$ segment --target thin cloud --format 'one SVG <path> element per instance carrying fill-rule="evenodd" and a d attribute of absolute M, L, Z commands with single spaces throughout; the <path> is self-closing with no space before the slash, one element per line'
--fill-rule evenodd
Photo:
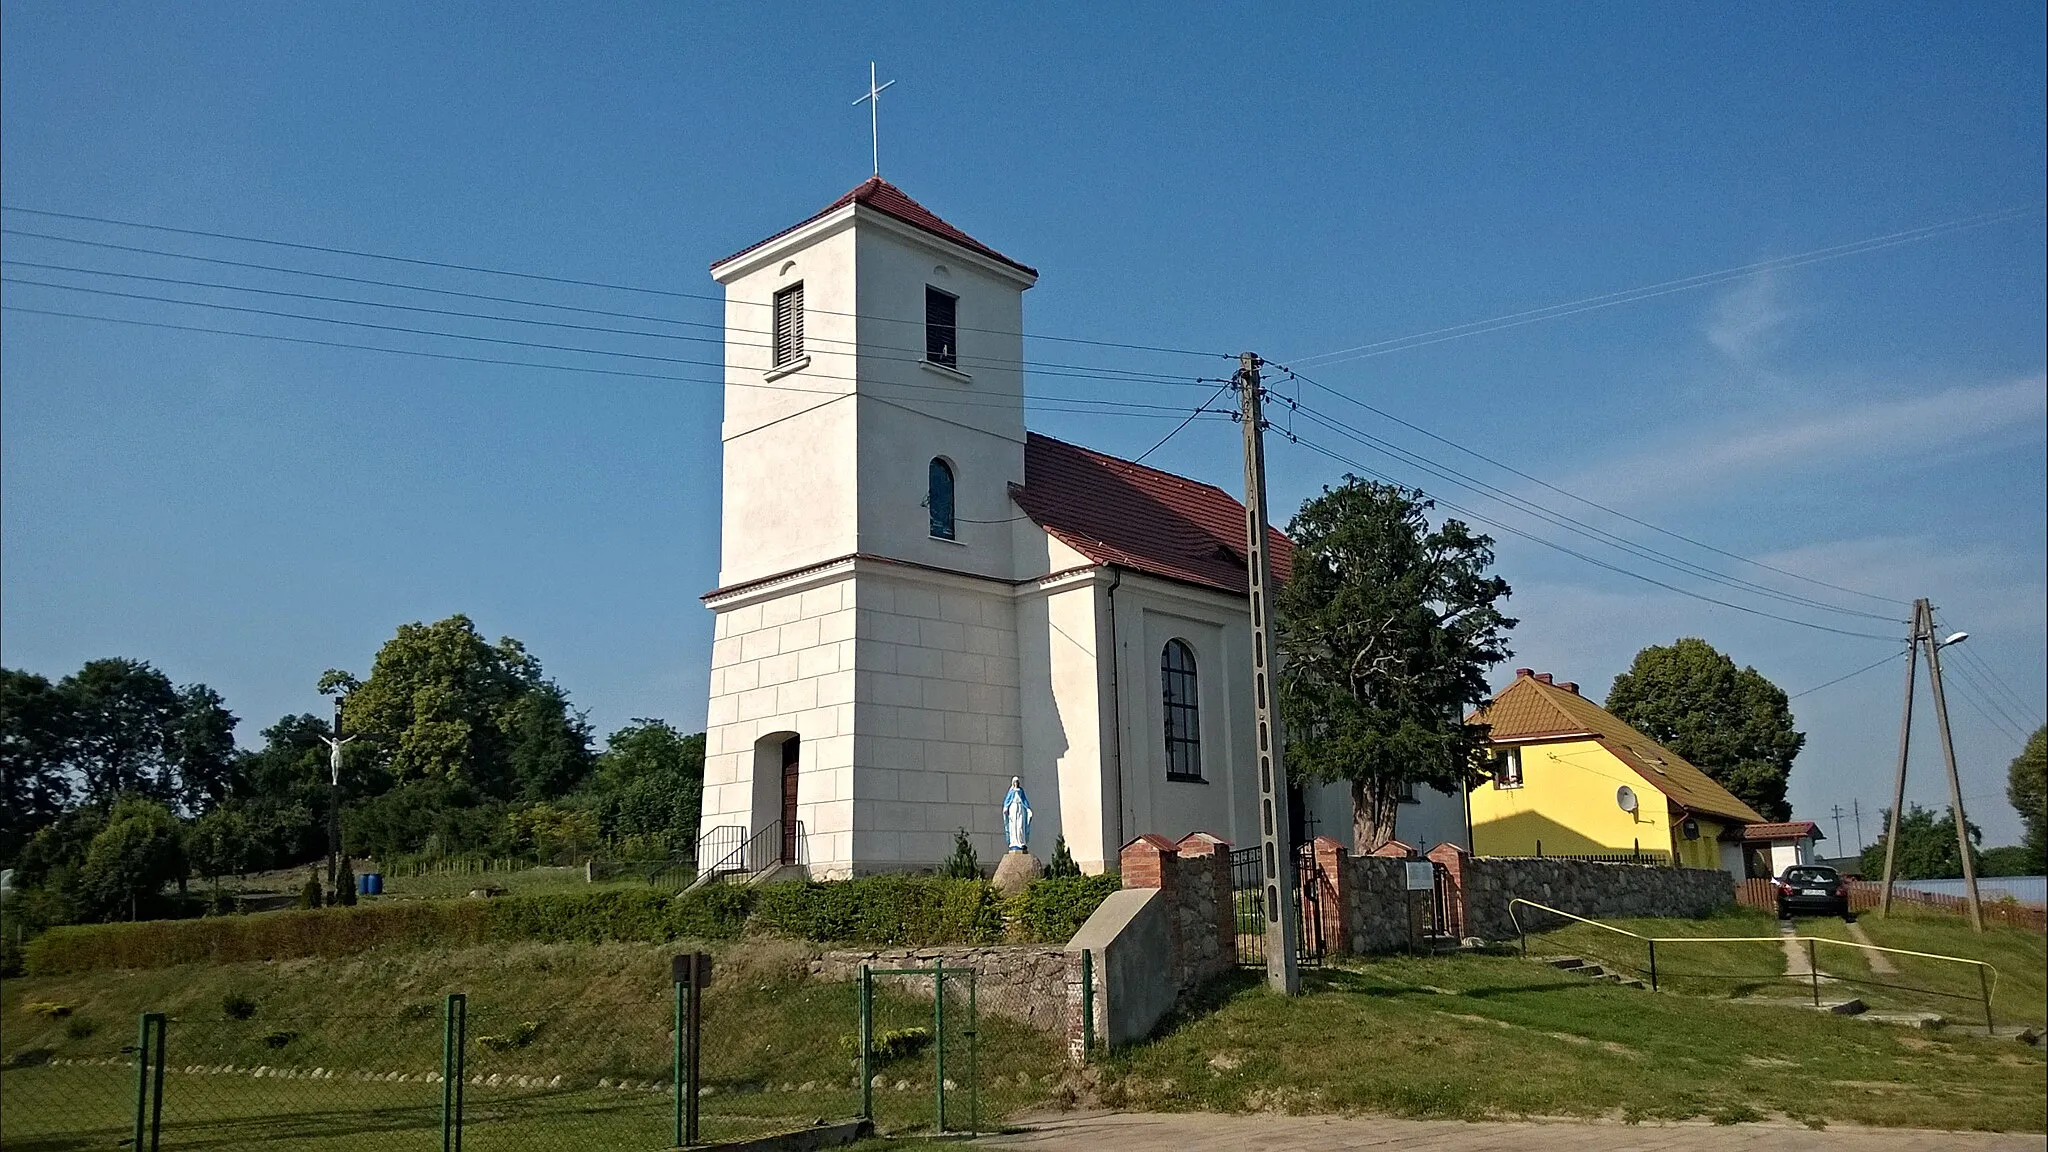
<path fill-rule="evenodd" d="M 1766 271 L 1739 281 L 1735 288 L 1721 295 L 1710 308 L 1705 333 L 1707 341 L 1726 358 L 1741 364 L 1752 364 L 1773 348 L 1779 333 L 1796 312 L 1783 302 L 1782 286 L 1778 274 Z"/>

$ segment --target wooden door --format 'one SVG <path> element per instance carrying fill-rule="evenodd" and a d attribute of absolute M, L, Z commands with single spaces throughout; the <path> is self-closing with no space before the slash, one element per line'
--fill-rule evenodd
<path fill-rule="evenodd" d="M 797 812 L 799 769 L 799 737 L 793 735 L 782 744 L 782 799 L 781 822 L 782 828 L 781 861 L 785 863 L 796 862 L 798 831 Z"/>

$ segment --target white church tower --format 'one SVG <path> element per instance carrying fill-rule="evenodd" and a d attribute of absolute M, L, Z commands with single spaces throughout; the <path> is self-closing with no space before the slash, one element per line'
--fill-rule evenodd
<path fill-rule="evenodd" d="M 982 829 L 975 846 L 985 860 L 1000 852 L 990 822 L 1021 759 L 1018 639 L 1012 588 L 1019 566 L 1011 489 L 1025 480 L 1021 298 L 1037 274 L 951 227 L 877 175 L 804 222 L 711 266 L 727 297 L 720 586 L 704 598 L 715 614 L 699 866 L 761 867 L 774 861 L 803 865 L 814 878 L 932 867 L 950 853 L 956 829 Z"/>

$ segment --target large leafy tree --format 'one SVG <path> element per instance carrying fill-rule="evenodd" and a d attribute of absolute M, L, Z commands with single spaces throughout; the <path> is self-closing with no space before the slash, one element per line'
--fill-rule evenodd
<path fill-rule="evenodd" d="M 1939 813 L 1909 803 L 1899 827 L 1899 848 L 1894 861 L 1896 879 L 1906 880 L 1955 878 L 1963 876 L 1953 811 Z M 1865 849 L 1861 859 L 1862 874 L 1867 878 L 1880 878 L 1883 874 L 1891 813 L 1887 808 L 1882 815 L 1883 826 L 1888 830 Z M 1975 824 L 1968 824 L 1973 866 L 1982 858 L 1978 848 L 1983 834 Z"/>
<path fill-rule="evenodd" d="M 66 709 L 52 684 L 41 675 L 10 669 L 0 669 L 0 865 L 12 864 L 30 837 L 62 814 L 71 796 L 71 785 L 64 767 Z"/>
<path fill-rule="evenodd" d="M 155 800 L 140 796 L 122 798 L 111 809 L 105 826 L 92 840 L 86 851 L 80 877 L 85 895 L 103 916 L 137 918 L 144 902 L 156 896 L 167 883 L 185 876 L 182 828 L 169 809 Z"/>
<path fill-rule="evenodd" d="M 603 835 L 628 855 L 666 855 L 687 850 L 697 839 L 704 765 L 705 734 L 683 735 L 663 720 L 636 718 L 626 727 L 610 734 L 590 784 L 591 803 L 598 816 Z"/>
<path fill-rule="evenodd" d="M 69 714 L 66 756 L 69 767 L 81 777 L 87 801 L 105 807 L 122 794 L 134 793 L 169 801 L 178 791 L 175 769 L 166 754 L 166 734 L 178 715 L 178 692 L 168 677 L 147 662 L 121 658 L 91 660 L 78 671 L 59 682 L 57 689 Z"/>
<path fill-rule="evenodd" d="M 540 662 L 512 637 L 489 644 L 466 616 L 458 615 L 430 624 L 406 624 L 378 652 L 369 677 L 359 683 L 347 672 L 331 671 L 322 677 L 320 689 L 344 695 L 343 724 L 346 734 L 363 737 L 377 765 L 397 782 L 438 781 L 500 798 L 523 794 L 537 800 L 560 795 L 578 783 L 589 770 L 588 729 L 570 709 L 565 692 L 543 677 Z"/>
<path fill-rule="evenodd" d="M 1347 476 L 1343 484 L 1305 502 L 1288 529 L 1295 542 L 1292 574 L 1280 593 L 1275 614 L 1284 660 L 1279 685 L 1290 772 L 1308 780 L 1349 782 L 1354 813 L 1354 849 L 1365 853 L 1392 839 L 1400 795 L 1415 783 L 1456 791 L 1471 784 L 1488 728 L 1462 720 L 1467 708 L 1485 698 L 1487 669 L 1512 655 L 1505 638 L 1516 622 L 1499 611 L 1511 588 L 1491 571 L 1493 540 L 1452 519 L 1432 530 L 1427 515 L 1434 505 L 1418 492 Z"/>
<path fill-rule="evenodd" d="M 2035 872 L 2048 867 L 2048 726 L 2036 730 L 2009 766 L 2007 796 L 2022 820 L 2025 831 L 2023 847 Z"/>
<path fill-rule="evenodd" d="M 1785 794 L 1793 762 L 1805 742 L 1804 734 L 1794 730 L 1786 693 L 1750 666 L 1741 668 L 1703 639 L 1687 637 L 1668 645 L 1641 649 L 1628 670 L 1615 678 L 1605 704 L 1606 709 L 1690 762 L 1770 820 L 1789 820 L 1791 810 Z"/>

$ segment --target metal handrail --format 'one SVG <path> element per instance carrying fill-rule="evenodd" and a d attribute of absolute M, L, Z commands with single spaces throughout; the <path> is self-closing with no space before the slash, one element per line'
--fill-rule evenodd
<path fill-rule="evenodd" d="M 1648 937 L 1516 896 L 1510 900 L 1508 910 L 1519 936 L 1523 955 L 1527 956 L 1527 931 L 1516 914 L 1516 905 L 1522 905 L 1645 942 L 1648 947 L 1652 991 L 1657 989 L 1656 944 L 1753 943 L 1781 944 L 1787 940 L 1807 943 L 1809 973 L 1812 977 L 1816 1006 L 1819 1002 L 1818 989 L 1820 973 L 1813 959 L 1815 946 L 1823 944 L 1972 965 L 1977 967 L 1980 978 L 1980 997 L 1985 1013 L 1987 1033 L 1995 1033 L 1991 1007 L 1999 973 L 1994 965 L 1977 959 L 1888 947 L 1807 935 L 1782 935 L 1767 937 Z M 1949 997 L 1967 999 L 1966 995 L 1900 986 L 1908 990 Z M 1868 983 L 1837 976 L 1830 978 L 1855 983 Z"/>

